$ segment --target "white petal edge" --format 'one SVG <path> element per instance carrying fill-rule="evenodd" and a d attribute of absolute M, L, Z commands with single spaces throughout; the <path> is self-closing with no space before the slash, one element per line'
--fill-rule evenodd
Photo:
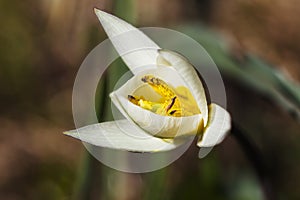
<path fill-rule="evenodd" d="M 207 124 L 208 120 L 208 109 L 205 92 L 203 85 L 197 73 L 194 68 L 189 62 L 186 58 L 179 54 L 169 50 L 161 49 L 159 50 L 158 51 L 159 55 L 157 60 L 158 64 L 165 65 L 165 63 L 170 63 L 171 65 L 178 73 L 186 83 L 191 91 L 197 103 L 203 117 L 204 123 L 204 128 Z"/>
<path fill-rule="evenodd" d="M 231 128 L 231 119 L 230 115 L 225 109 L 220 106 L 216 104 L 212 103 L 209 107 L 209 116 L 208 123 L 203 133 L 202 138 L 198 141 L 197 146 L 202 147 L 212 147 L 222 142 L 225 137 L 230 130 Z"/>
<path fill-rule="evenodd" d="M 122 150 L 138 152 L 153 152 L 166 151 L 174 149 L 183 143 L 183 141 L 167 142 L 159 138 L 151 136 L 137 128 L 135 125 L 133 125 L 126 120 L 116 120 L 118 121 L 113 121 L 96 124 L 90 125 L 74 130 L 64 132 L 64 134 L 78 139 L 84 142 L 100 147 Z"/>
<path fill-rule="evenodd" d="M 156 64 L 156 59 L 158 55 L 157 51 L 160 47 L 141 31 L 130 24 L 121 19 L 117 17 L 95 8 L 94 11 L 108 36 L 115 48 L 126 64 L 129 68 L 134 74 L 141 70 L 140 67 L 144 67 L 153 68 Z"/>

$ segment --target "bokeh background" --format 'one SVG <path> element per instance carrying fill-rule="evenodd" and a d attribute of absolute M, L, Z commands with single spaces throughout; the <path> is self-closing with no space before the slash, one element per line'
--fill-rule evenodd
<path fill-rule="evenodd" d="M 0 0 L 0 160 L 0 200 L 71 199 L 112 199 L 120 200 L 143 199 L 224 199 L 241 200 L 264 199 L 300 199 L 300 134 L 299 110 L 300 106 L 300 57 L 300 7 L 297 0 L 282 1 L 278 0 L 229 0 L 225 1 L 211 0 L 86 0 L 46 0 L 34 1 Z M 116 171 L 103 165 L 88 154 L 80 141 L 64 136 L 61 132 L 74 128 L 72 113 L 72 89 L 77 70 L 85 57 L 94 47 L 107 37 L 93 12 L 94 6 L 123 18 L 139 27 L 148 26 L 158 26 L 176 29 L 189 35 L 205 47 L 217 64 L 223 76 L 227 92 L 228 110 L 232 115 L 234 122 L 242 131 L 242 135 L 231 134 L 204 159 L 197 159 L 197 147 L 192 147 L 178 160 L 166 168 L 146 174 L 129 174 Z M 107 77 L 115 77 L 122 72 L 114 66 L 113 70 L 107 72 Z M 99 116 L 99 121 L 107 120 L 110 116 L 103 111 Z"/>

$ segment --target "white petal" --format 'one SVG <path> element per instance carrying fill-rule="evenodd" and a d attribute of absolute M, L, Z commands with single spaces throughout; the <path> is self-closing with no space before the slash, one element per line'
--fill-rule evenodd
<path fill-rule="evenodd" d="M 134 74 L 139 71 L 138 67 L 147 66 L 152 69 L 156 64 L 156 59 L 158 55 L 157 50 L 159 46 L 151 40 L 151 39 L 138 29 L 124 21 L 112 15 L 97 9 L 94 10 L 98 18 L 109 38 L 119 54 L 130 69 Z"/>
<path fill-rule="evenodd" d="M 80 140 L 96 146 L 115 149 L 131 151 L 140 152 L 151 152 L 164 151 L 171 150 L 184 143 L 184 140 L 178 140 L 174 141 L 170 140 L 167 142 L 162 139 L 151 136 L 135 126 L 130 123 L 126 120 L 116 120 L 118 121 L 106 122 L 87 126 L 74 130 L 65 132 L 64 134 L 71 136 Z"/>
<path fill-rule="evenodd" d="M 197 73 L 194 68 L 185 57 L 175 52 L 167 50 L 161 49 L 162 50 L 158 50 L 159 54 L 159 56 L 157 60 L 159 63 L 157 63 L 163 65 L 166 63 L 170 63 L 186 83 L 187 83 L 188 87 L 193 95 L 203 116 L 204 124 L 205 127 L 207 125 L 208 117 L 208 108 L 205 93 L 205 91 L 201 81 L 197 74 Z"/>
<path fill-rule="evenodd" d="M 209 107 L 209 116 L 208 123 L 203 133 L 202 139 L 198 141 L 197 145 L 200 147 L 211 147 L 216 145 L 220 143 L 225 137 L 231 128 L 231 118 L 229 113 L 224 109 L 218 105 L 212 103 Z"/>
<path fill-rule="evenodd" d="M 142 77 L 147 74 L 151 74 L 162 79 L 166 82 L 174 87 L 181 86 L 186 86 L 185 83 L 178 74 L 173 68 L 159 68 L 155 70 L 147 70 L 140 73 L 136 75 L 115 92 L 111 93 L 110 97 L 116 106 L 125 117 L 131 122 L 136 124 L 144 130 L 153 135 L 161 137 L 166 137 L 168 138 L 177 136 L 188 135 L 194 135 L 203 128 L 203 123 L 202 114 L 184 117 L 178 117 L 164 116 L 156 114 L 150 111 L 144 109 L 130 102 L 127 97 L 139 88 L 143 87 L 141 95 L 142 95 L 148 100 L 152 101 L 156 101 L 160 98 L 149 86 L 141 81 Z"/>

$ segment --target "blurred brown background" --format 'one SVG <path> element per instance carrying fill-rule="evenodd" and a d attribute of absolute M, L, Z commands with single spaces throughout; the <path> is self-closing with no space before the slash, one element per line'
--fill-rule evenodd
<path fill-rule="evenodd" d="M 71 103 L 72 87 L 79 66 L 87 54 L 106 37 L 93 11 L 94 6 L 124 18 L 140 27 L 149 26 L 175 27 L 185 23 L 200 22 L 207 28 L 219 33 L 230 46 L 229 54 L 237 60 L 243 60 L 247 52 L 257 55 L 294 82 L 300 81 L 300 19 L 298 15 L 300 8 L 297 0 L 284 1 L 256 0 L 229 0 L 225 1 L 193 0 L 182 1 L 176 0 L 133 0 L 121 2 L 121 0 L 87 0 L 83 1 L 49 0 L 32 1 L 0 0 L 0 156 L 0 199 L 7 200 L 32 199 L 214 199 L 263 199 L 262 188 L 251 164 L 234 138 L 230 136 L 202 161 L 197 158 L 198 149 L 192 148 L 180 159 L 165 169 L 147 174 L 138 175 L 121 173 L 108 168 L 89 156 L 80 142 L 62 135 L 63 131 L 74 128 Z M 261 152 L 268 171 L 268 176 L 272 192 L 277 199 L 300 199 L 300 193 L 297 187 L 300 183 L 300 149 L 299 122 L 270 97 L 238 81 L 227 74 L 223 74 L 227 91 L 229 111 L 236 122 L 242 127 Z"/>

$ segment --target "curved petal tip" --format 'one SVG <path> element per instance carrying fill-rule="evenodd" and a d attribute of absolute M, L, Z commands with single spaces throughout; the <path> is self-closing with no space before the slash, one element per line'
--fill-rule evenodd
<path fill-rule="evenodd" d="M 145 66 L 150 67 L 154 67 L 156 64 L 156 59 L 158 54 L 156 50 L 160 47 L 141 31 L 125 21 L 117 17 L 96 8 L 93 9 L 107 35 L 111 41 L 118 53 L 122 58 L 131 71 L 135 74 L 141 69 L 138 69 Z"/>
<path fill-rule="evenodd" d="M 200 147 L 212 147 L 222 142 L 225 137 L 230 130 L 231 128 L 231 118 L 229 113 L 223 108 L 216 104 L 211 104 L 209 107 L 209 116 L 208 123 L 204 131 L 202 138 L 198 141 L 197 145 Z"/>

